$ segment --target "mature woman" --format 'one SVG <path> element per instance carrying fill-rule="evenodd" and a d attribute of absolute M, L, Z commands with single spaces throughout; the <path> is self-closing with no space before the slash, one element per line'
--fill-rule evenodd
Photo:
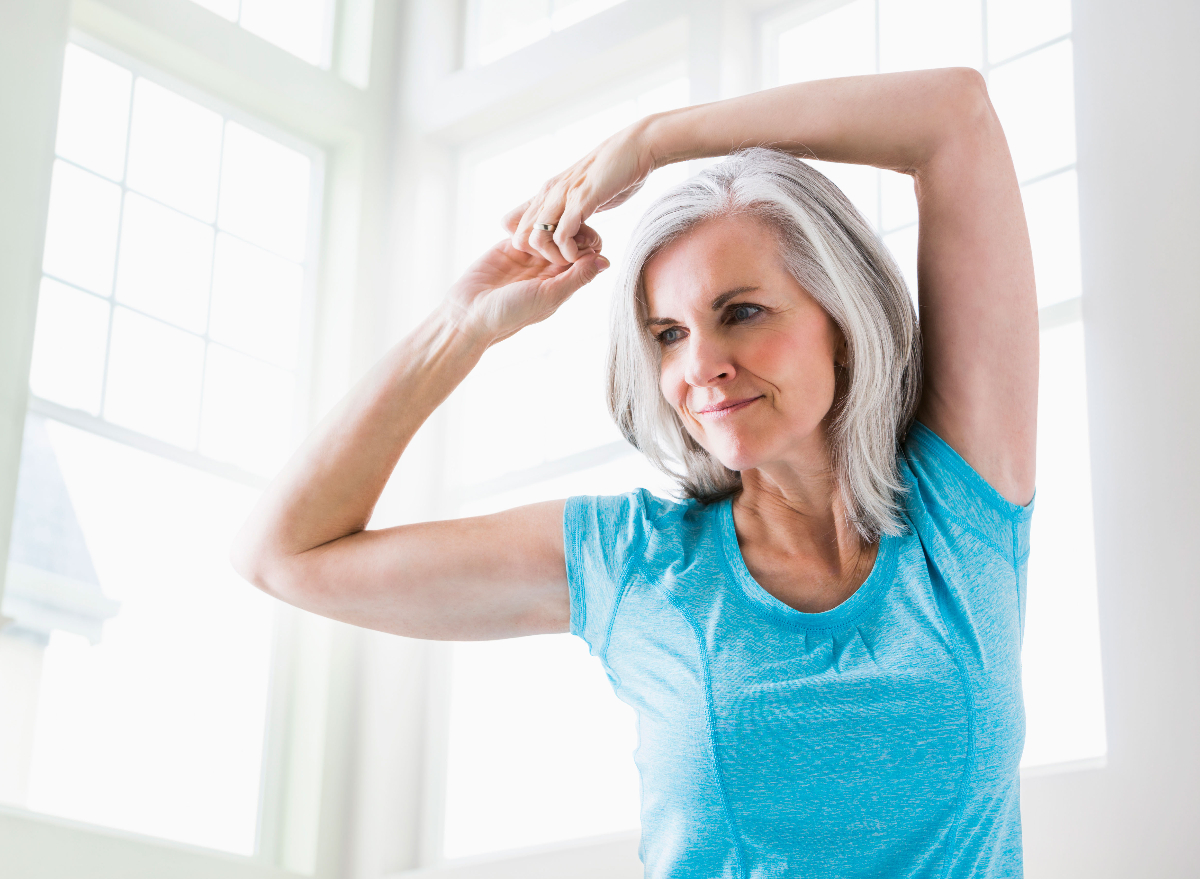
<path fill-rule="evenodd" d="M 511 234 L 474 264 L 422 326 L 397 345 L 318 428 L 264 495 L 239 537 L 233 561 L 246 578 L 286 601 L 351 623 L 425 639 L 485 639 L 570 631 L 585 638 L 639 718 L 643 862 L 654 877 L 1012 877 L 1022 873 L 1018 766 L 1024 735 L 1019 663 L 1034 465 L 1038 337 L 1032 263 L 1019 191 L 1005 139 L 978 73 L 952 69 L 809 82 L 649 117 L 609 138 L 505 219 Z M 617 286 L 609 382 L 611 411 L 631 443 L 679 479 L 680 501 L 643 492 L 552 501 L 476 518 L 364 530 L 375 504 L 406 443 L 492 344 L 545 317 L 607 265 L 587 217 L 626 199 L 655 168 L 686 158 L 736 154 L 659 199 L 641 220 Z M 914 176 L 919 206 L 920 331 L 897 266 L 843 194 L 795 155 L 889 168 Z"/>

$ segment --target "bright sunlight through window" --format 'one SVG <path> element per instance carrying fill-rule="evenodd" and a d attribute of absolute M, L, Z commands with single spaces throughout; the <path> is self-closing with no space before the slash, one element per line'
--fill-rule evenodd
<path fill-rule="evenodd" d="M 3 613 L 14 620 L 0 639 L 0 800 L 66 818 L 245 855 L 256 852 L 268 703 L 279 607 L 232 572 L 227 549 L 262 487 L 291 451 L 302 416 L 303 336 L 320 177 L 320 153 L 232 114 L 104 48 L 67 47 L 22 456 Z M 243 0 L 242 21 L 258 6 Z"/>

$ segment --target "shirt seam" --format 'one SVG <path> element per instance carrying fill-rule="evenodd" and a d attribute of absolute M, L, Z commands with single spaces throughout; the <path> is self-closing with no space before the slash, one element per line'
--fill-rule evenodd
<path fill-rule="evenodd" d="M 1018 522 L 1030 516 L 1036 495 L 1027 505 L 1023 506 L 1014 503 L 1005 498 L 973 468 L 941 437 L 929 427 L 918 421 L 914 423 L 909 435 L 910 441 L 923 446 L 945 466 L 951 469 L 972 488 L 975 495 L 989 507 L 1001 515 L 1008 522 Z"/>
<path fill-rule="evenodd" d="M 579 527 L 579 519 L 583 517 L 580 508 L 586 505 L 595 508 L 595 500 L 585 496 L 568 498 L 564 512 L 564 527 L 570 542 L 570 552 L 566 560 L 566 564 L 570 596 L 570 614 L 578 635 L 588 641 L 585 634 L 587 617 L 586 600 L 582 590 L 583 570 L 583 528 Z M 606 574 L 608 565 L 605 561 Z"/>
<path fill-rule="evenodd" d="M 953 864 L 959 841 L 959 835 L 965 811 L 967 792 L 975 762 L 976 712 L 974 695 L 970 679 L 951 630 L 947 623 L 940 603 L 935 597 L 932 603 L 943 629 L 947 634 L 947 643 L 962 685 L 967 705 L 967 744 L 963 770 L 958 787 L 951 837 L 947 845 L 939 875 L 943 877 L 948 876 Z M 928 515 L 922 510 L 915 510 L 916 514 L 927 519 Z"/>
<path fill-rule="evenodd" d="M 696 624 L 679 604 L 674 595 L 669 591 L 655 584 L 656 588 L 683 619 L 695 637 L 704 683 L 706 706 L 707 732 L 713 771 L 737 862 L 739 877 L 747 877 L 745 857 L 743 852 L 738 829 L 733 817 L 726 788 L 719 764 L 715 734 L 715 712 L 711 684 L 711 673 L 705 648 Z"/>
<path fill-rule="evenodd" d="M 1004 563 L 1011 566 L 1015 564 L 1016 556 L 1015 538 L 1012 554 L 1007 553 L 998 540 L 989 537 L 965 517 L 949 507 L 941 506 L 941 510 L 948 519 L 952 520 L 962 528 L 972 534 L 997 554 Z M 1008 522 L 1015 535 L 1019 522 Z"/>
<path fill-rule="evenodd" d="M 622 566 L 620 576 L 617 582 L 618 590 L 614 600 L 613 607 L 608 619 L 604 635 L 603 645 L 599 655 L 604 664 L 608 666 L 607 656 L 611 641 L 612 633 L 620 606 L 628 591 L 629 573 L 635 561 L 642 556 L 649 539 L 648 533 L 644 531 L 637 545 L 631 546 L 631 550 Z"/>

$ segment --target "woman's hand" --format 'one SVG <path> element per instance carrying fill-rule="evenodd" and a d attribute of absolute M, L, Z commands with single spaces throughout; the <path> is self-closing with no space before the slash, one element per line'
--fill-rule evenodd
<path fill-rule="evenodd" d="M 569 265 L 585 254 L 575 239 L 591 213 L 619 206 L 637 192 L 656 165 L 645 132 L 652 117 L 647 117 L 608 138 L 575 164 L 544 183 L 537 195 L 509 212 L 503 220 L 505 228 L 512 232 L 511 244 L 516 250 L 538 255 L 554 265 Z M 537 223 L 558 224 L 553 233 L 534 228 Z"/>
<path fill-rule="evenodd" d="M 447 303 L 458 312 L 461 328 L 490 345 L 509 337 L 522 328 L 547 318 L 578 289 L 595 278 L 610 262 L 599 253 L 601 245 L 600 235 L 588 226 L 582 225 L 572 242 L 579 256 L 573 264 L 561 265 L 552 264 L 538 255 L 516 250 L 508 239 L 501 240 L 476 261 L 450 289 Z"/>

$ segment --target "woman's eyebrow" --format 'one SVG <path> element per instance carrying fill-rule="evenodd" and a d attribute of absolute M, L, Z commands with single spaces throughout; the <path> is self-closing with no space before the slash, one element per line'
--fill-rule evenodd
<path fill-rule="evenodd" d="M 756 285 L 748 285 L 726 291 L 717 296 L 711 303 L 711 310 L 716 311 L 720 309 L 729 299 L 737 295 L 757 290 L 760 288 Z M 646 329 L 656 326 L 678 323 L 677 319 L 666 317 L 660 318 L 651 318 L 645 321 L 643 325 Z"/>

